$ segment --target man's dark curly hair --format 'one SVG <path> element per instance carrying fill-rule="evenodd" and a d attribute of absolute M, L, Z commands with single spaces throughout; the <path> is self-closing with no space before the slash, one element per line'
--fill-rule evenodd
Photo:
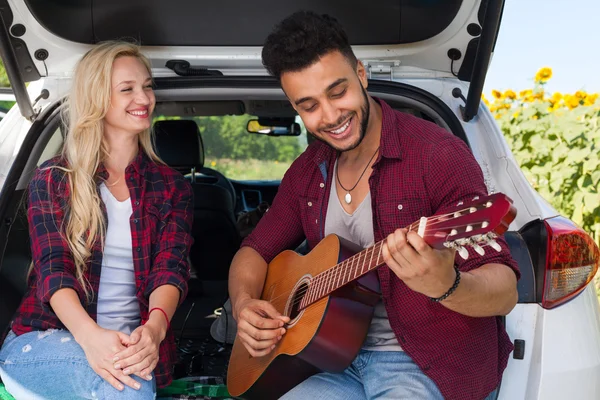
<path fill-rule="evenodd" d="M 354 69 L 358 61 L 352 50 L 346 33 L 336 19 L 326 14 L 320 15 L 310 11 L 299 11 L 286 18 L 278 24 L 267 38 L 262 51 L 262 62 L 269 73 L 279 79 L 284 72 L 296 72 L 310 66 L 319 60 L 319 58 L 333 51 L 338 51 L 347 58 Z"/>

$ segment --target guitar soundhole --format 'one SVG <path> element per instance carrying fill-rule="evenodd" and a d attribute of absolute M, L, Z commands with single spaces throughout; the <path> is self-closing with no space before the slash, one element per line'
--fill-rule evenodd
<path fill-rule="evenodd" d="M 301 283 L 296 289 L 293 295 L 291 303 L 289 308 L 289 312 L 288 317 L 289 315 L 291 321 L 293 321 L 300 315 L 301 311 L 299 310 L 301 302 L 308 289 L 308 283 Z"/>

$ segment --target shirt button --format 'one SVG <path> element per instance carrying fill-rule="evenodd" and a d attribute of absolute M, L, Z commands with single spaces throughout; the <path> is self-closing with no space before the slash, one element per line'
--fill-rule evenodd
<path fill-rule="evenodd" d="M 320 183 L 319 187 L 320 185 L 320 188 L 324 188 L 325 184 L 324 183 Z"/>
<path fill-rule="evenodd" d="M 309 207 L 312 207 L 312 202 L 309 202 L 307 203 Z"/>
<path fill-rule="evenodd" d="M 143 280 L 143 276 L 140 275 L 140 277 L 139 275 L 137 279 L 139 280 Z"/>
<path fill-rule="evenodd" d="M 138 223 L 138 219 L 134 219 L 134 221 L 133 222 L 137 224 Z"/>
<path fill-rule="evenodd" d="M 130 179 L 132 182 L 134 180 L 134 176 L 131 176 Z"/>
<path fill-rule="evenodd" d="M 315 223 L 318 224 L 318 219 L 317 220 L 316 218 Z"/>
<path fill-rule="evenodd" d="M 402 210 L 403 209 L 403 205 L 401 204 L 399 204 L 397 208 L 399 209 L 397 210 Z"/>
<path fill-rule="evenodd" d="M 137 247 L 136 251 L 139 252 L 141 251 L 141 247 Z"/>
<path fill-rule="evenodd" d="M 139 206 L 140 202 L 139 201 L 135 201 L 135 205 L 138 206 Z"/>

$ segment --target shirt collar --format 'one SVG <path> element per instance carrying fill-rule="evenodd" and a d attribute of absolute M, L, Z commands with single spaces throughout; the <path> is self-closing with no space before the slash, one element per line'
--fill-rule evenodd
<path fill-rule="evenodd" d="M 144 175 L 148 161 L 148 157 L 144 151 L 140 148 L 137 154 L 130 164 L 127 167 L 125 171 L 127 175 L 127 173 L 133 172 L 137 173 L 139 177 L 145 176 Z M 97 176 L 101 182 L 105 181 L 108 177 L 108 172 L 105 167 L 104 163 L 100 163 L 97 172 Z"/>
<path fill-rule="evenodd" d="M 397 113 L 384 101 L 378 98 L 373 99 L 380 104 L 382 111 L 382 129 L 380 143 L 380 153 L 382 157 L 401 159 L 402 148 L 401 143 L 399 122 L 397 119 Z"/>

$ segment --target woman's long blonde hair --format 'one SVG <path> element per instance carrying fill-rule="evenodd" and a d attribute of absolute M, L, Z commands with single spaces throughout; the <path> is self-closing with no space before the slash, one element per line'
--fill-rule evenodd
<path fill-rule="evenodd" d="M 66 160 L 66 173 L 70 191 L 69 207 L 63 233 L 71 251 L 76 269 L 76 278 L 82 286 L 89 301 L 89 286 L 85 279 L 86 265 L 91 256 L 93 246 L 98 239 L 103 242 L 106 229 L 106 224 L 101 207 L 101 199 L 98 193 L 96 179 L 99 166 L 110 156 L 104 135 L 104 118 L 111 105 L 111 88 L 113 64 L 118 57 L 135 57 L 143 63 L 151 75 L 151 64 L 136 44 L 118 41 L 110 41 L 98 44 L 84 55 L 77 65 L 73 76 L 72 87 L 64 108 L 63 119 L 68 129 L 61 156 Z M 152 147 L 151 129 L 147 129 L 139 134 L 139 146 L 153 160 L 161 162 Z"/>

